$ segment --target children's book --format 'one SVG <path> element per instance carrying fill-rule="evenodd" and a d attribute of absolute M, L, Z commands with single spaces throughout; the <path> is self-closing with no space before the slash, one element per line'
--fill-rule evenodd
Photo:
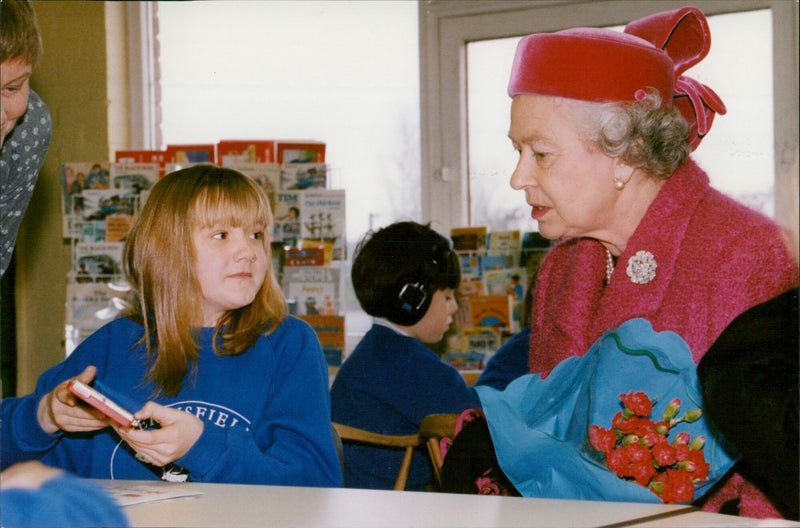
<path fill-rule="evenodd" d="M 168 162 L 166 151 L 156 150 L 117 150 L 115 153 L 115 162 L 120 163 L 155 163 L 162 167 Z"/>
<path fill-rule="evenodd" d="M 314 141 L 278 141 L 276 144 L 276 161 L 282 164 L 305 163 L 324 163 L 326 146 L 324 142 Z"/>
<path fill-rule="evenodd" d="M 518 254 L 521 249 L 521 232 L 518 230 L 507 230 L 505 231 L 492 231 L 487 233 L 487 251 L 491 254 Z"/>
<path fill-rule="evenodd" d="M 274 275 L 278 284 L 281 284 L 283 272 L 286 264 L 286 248 L 282 242 L 271 241 L 271 253 L 272 267 Z"/>
<path fill-rule="evenodd" d="M 522 301 L 528 286 L 527 271 L 525 268 L 511 268 L 509 269 L 502 269 L 490 270 L 484 273 L 483 278 L 487 295 L 512 295 L 514 302 Z"/>
<path fill-rule="evenodd" d="M 492 254 L 480 255 L 479 258 L 481 274 L 485 274 L 488 271 L 515 268 L 518 264 L 518 258 L 519 252 L 513 254 L 509 253 L 505 254 Z"/>
<path fill-rule="evenodd" d="M 282 289 L 293 313 L 297 315 L 338 315 L 340 311 L 340 268 L 326 267 L 288 267 L 284 268 Z"/>
<path fill-rule="evenodd" d="M 465 277 L 474 278 L 480 277 L 481 274 L 480 261 L 478 256 L 470 254 L 460 254 L 459 259 L 461 267 L 461 273 L 463 279 Z"/>
<path fill-rule="evenodd" d="M 464 352 L 472 354 L 479 354 L 483 356 L 484 362 L 487 362 L 501 346 L 501 333 L 496 327 L 481 326 L 477 327 L 468 327 L 463 330 L 463 344 L 462 348 Z"/>
<path fill-rule="evenodd" d="M 276 163 L 251 162 L 247 163 L 243 162 L 236 162 L 227 166 L 242 173 L 255 180 L 264 191 L 268 193 L 274 192 L 280 188 L 281 167 Z"/>
<path fill-rule="evenodd" d="M 325 257 L 325 249 L 321 246 L 309 246 L 305 245 L 302 247 L 290 247 L 286 253 L 285 267 L 311 266 L 323 266 L 326 264 Z"/>
<path fill-rule="evenodd" d="M 512 319 L 513 302 L 511 295 L 480 295 L 469 297 L 469 305 L 471 322 L 472 326 L 509 327 Z"/>
<path fill-rule="evenodd" d="M 106 217 L 112 215 L 132 215 L 136 214 L 139 200 L 137 196 L 121 194 L 118 189 L 104 189 L 102 190 L 85 190 L 81 195 L 81 201 L 80 208 L 75 211 L 84 220 L 105 220 Z"/>
<path fill-rule="evenodd" d="M 274 220 L 273 223 L 273 233 L 272 240 L 281 242 L 287 246 L 293 247 L 297 246 L 301 235 L 301 192 L 297 191 L 277 191 L 270 194 Z"/>
<path fill-rule="evenodd" d="M 62 203 L 63 227 L 63 237 L 68 238 L 76 236 L 76 231 L 71 224 L 73 220 L 85 220 L 83 214 L 83 193 L 89 190 L 107 190 L 110 186 L 110 163 L 106 161 L 97 161 L 93 162 L 70 162 L 62 164 L 61 170 Z"/>
<path fill-rule="evenodd" d="M 300 209 L 301 227 L 301 237 L 305 240 L 316 241 L 331 244 L 333 248 L 332 255 L 333 260 L 346 260 L 346 234 L 345 190 L 311 189 L 303 192 L 301 196 L 302 204 Z"/>
<path fill-rule="evenodd" d="M 453 242 L 453 247 L 456 252 L 468 252 L 480 255 L 485 254 L 486 250 L 486 246 L 487 226 L 476 226 L 474 227 L 466 227 L 452 228 L 450 235 Z"/>
<path fill-rule="evenodd" d="M 119 192 L 120 196 L 133 199 L 136 204 L 136 213 L 139 210 L 140 198 L 142 191 L 149 191 L 158 180 L 160 176 L 160 165 L 156 163 L 114 163 L 110 165 L 111 188 Z"/>
<path fill-rule="evenodd" d="M 324 189 L 327 183 L 327 165 L 323 163 L 297 163 L 295 164 L 286 164 L 280 165 L 280 189 L 287 190 Z"/>
<path fill-rule="evenodd" d="M 123 242 L 126 238 L 135 219 L 135 216 L 131 215 L 110 215 L 105 218 L 105 241 L 110 242 Z"/>
<path fill-rule="evenodd" d="M 70 273 L 70 278 L 75 282 L 81 283 L 96 282 L 108 282 L 121 279 L 123 275 L 122 264 L 122 258 L 123 242 L 99 242 L 93 243 L 79 242 L 73 245 L 73 267 Z"/>
<path fill-rule="evenodd" d="M 86 338 L 102 326 L 118 316 L 125 310 L 131 307 L 132 295 L 129 286 L 121 283 L 99 282 L 68 282 L 66 289 L 66 311 L 65 324 L 66 350 L 67 356 Z"/>
<path fill-rule="evenodd" d="M 446 352 L 444 360 L 445 362 L 458 370 L 481 370 L 485 368 L 485 357 L 481 353 L 458 352 Z"/>
<path fill-rule="evenodd" d="M 342 363 L 343 359 L 345 344 L 345 318 L 341 315 L 300 315 L 299 317 L 308 323 L 314 330 L 318 338 L 329 367 L 340 367 Z"/>
<path fill-rule="evenodd" d="M 70 232 L 74 233 L 73 242 L 102 242 L 107 241 L 106 234 L 106 222 L 102 220 L 85 221 L 76 219 L 71 221 L 70 226 Z"/>
<path fill-rule="evenodd" d="M 167 145 L 166 151 L 167 155 L 167 163 L 178 164 L 190 164 L 205 163 L 216 164 L 216 144 L 194 144 L 192 145 Z"/>
<path fill-rule="evenodd" d="M 476 276 L 462 276 L 461 282 L 455 293 L 455 296 L 458 307 L 457 311 L 453 316 L 453 321 L 454 325 L 463 326 L 471 325 L 469 298 L 478 295 L 485 295 L 485 291 L 482 277 Z"/>
<path fill-rule="evenodd" d="M 222 140 L 217 143 L 217 158 L 221 166 L 226 167 L 230 167 L 242 163 L 271 163 L 275 162 L 275 142 L 271 140 Z"/>

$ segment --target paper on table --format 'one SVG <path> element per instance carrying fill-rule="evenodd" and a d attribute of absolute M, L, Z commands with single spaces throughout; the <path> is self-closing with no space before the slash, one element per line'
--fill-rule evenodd
<path fill-rule="evenodd" d="M 202 495 L 203 493 L 199 491 L 193 491 L 187 490 L 181 487 L 161 483 L 147 484 L 138 483 L 133 485 L 124 487 L 113 487 L 107 488 L 112 497 L 122 506 L 127 506 L 144 503 L 151 502 Z"/>

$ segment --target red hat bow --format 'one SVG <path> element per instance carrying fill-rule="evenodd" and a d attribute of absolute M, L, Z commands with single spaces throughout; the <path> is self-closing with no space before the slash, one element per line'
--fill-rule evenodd
<path fill-rule="evenodd" d="M 644 39 L 666 52 L 672 60 L 675 70 L 675 84 L 672 104 L 682 113 L 690 127 L 690 142 L 693 150 L 697 147 L 712 125 L 715 113 L 726 114 L 726 108 L 719 96 L 709 87 L 689 77 L 681 74 L 698 63 L 707 55 L 711 43 L 710 32 L 707 20 L 700 10 L 694 7 L 686 7 L 681 9 L 655 14 L 632 22 L 627 25 L 624 32 Z"/>

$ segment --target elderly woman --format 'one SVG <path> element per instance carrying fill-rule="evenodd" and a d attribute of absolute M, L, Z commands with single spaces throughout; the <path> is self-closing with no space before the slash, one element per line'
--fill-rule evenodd
<path fill-rule="evenodd" d="M 788 250 L 781 229 L 772 221 L 710 188 L 708 176 L 689 156 L 710 128 L 715 114 L 726 112 L 722 100 L 709 88 L 680 74 L 704 58 L 711 44 L 707 20 L 696 8 L 686 8 L 655 15 L 628 24 L 624 33 L 587 27 L 527 36 L 519 42 L 507 91 L 512 99 L 509 136 L 520 157 L 510 182 L 513 188 L 523 191 L 542 235 L 559 241 L 544 260 L 537 279 L 531 319 L 530 370 L 534 379 L 518 379 L 503 393 L 484 387 L 479 391 L 500 466 L 523 495 L 638 501 L 603 490 L 562 493 L 575 477 L 574 487 L 581 488 L 581 475 L 562 473 L 563 487 L 552 474 L 552 467 L 528 468 L 527 463 L 547 450 L 532 441 L 526 460 L 513 424 L 522 420 L 521 435 L 543 426 L 547 439 L 562 439 L 579 429 L 578 444 L 585 436 L 590 422 L 570 422 L 572 415 L 596 411 L 597 386 L 619 381 L 609 378 L 599 382 L 598 365 L 576 367 L 578 358 L 586 358 L 605 334 L 636 318 L 639 322 L 624 331 L 634 334 L 651 333 L 655 342 L 676 334 L 683 342 L 666 344 L 667 354 L 654 361 L 653 378 L 685 347 L 687 363 L 693 367 L 737 314 L 798 285 L 798 265 Z M 778 515 L 765 498 L 739 476 L 727 474 L 725 487 L 741 499 L 738 510 L 744 515 L 762 517 Z M 575 395 L 585 382 L 588 396 L 568 409 L 543 409 L 543 404 Z M 686 387 L 696 388 L 696 374 L 691 367 L 682 379 Z M 707 508 L 720 509 L 712 495 Z M 640 378 L 652 375 L 644 370 L 631 374 Z M 721 463 L 716 469 L 727 472 L 731 464 Z M 575 386 L 565 390 L 563 379 Z"/>

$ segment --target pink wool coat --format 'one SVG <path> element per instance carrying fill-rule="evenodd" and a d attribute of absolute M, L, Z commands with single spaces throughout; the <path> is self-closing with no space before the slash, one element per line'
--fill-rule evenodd
<path fill-rule="evenodd" d="M 786 247 L 784 235 L 773 221 L 749 209 L 711 188 L 706 174 L 690 159 L 665 183 L 620 256 L 609 285 L 605 285 L 606 254 L 602 245 L 592 239 L 568 239 L 557 244 L 543 261 L 537 279 L 531 323 L 530 371 L 545 376 L 563 359 L 584 354 L 603 333 L 632 318 L 641 317 L 648 319 L 656 331 L 672 331 L 680 335 L 690 347 L 694 361 L 698 362 L 729 323 L 746 309 L 766 301 L 798 285 L 798 264 Z M 715 495 L 721 498 L 741 497 L 740 515 L 758 517 L 779 516 L 760 492 L 736 475 Z M 646 284 L 634 284 L 626 273 L 628 260 L 641 249 L 650 252 L 657 262 L 656 277 Z M 717 509 L 720 505 L 712 497 L 708 502 L 709 509 Z"/>

